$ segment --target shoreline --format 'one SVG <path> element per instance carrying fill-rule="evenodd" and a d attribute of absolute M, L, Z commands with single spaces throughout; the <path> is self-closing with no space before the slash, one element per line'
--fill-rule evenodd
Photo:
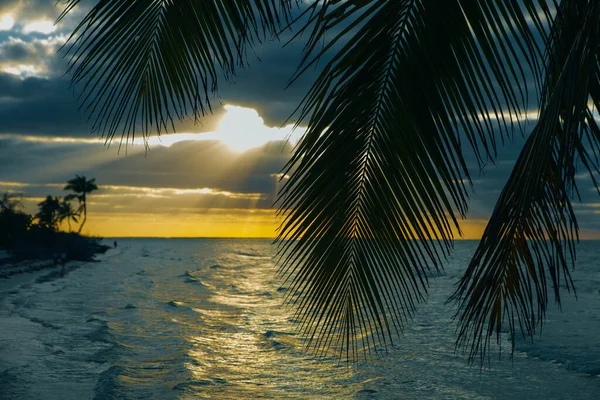
<path fill-rule="evenodd" d="M 16 275 L 49 269 L 56 266 L 52 259 L 29 259 L 19 260 L 12 257 L 8 258 L 0 259 L 0 279 L 8 279 Z"/>
<path fill-rule="evenodd" d="M 12 263 L 7 261 L 7 259 L 0 259 L 0 302 L 23 286 L 55 280 L 65 277 L 71 272 L 81 267 L 86 262 L 67 261 L 64 266 L 64 274 L 62 271 L 63 265 L 57 265 L 51 260 L 24 260 Z"/>
<path fill-rule="evenodd" d="M 31 285 L 35 283 L 37 279 L 44 275 L 48 271 L 44 269 L 40 269 L 40 270 L 25 272 L 4 277 L 0 277 L 0 303 L 7 297 L 20 289 L 23 285 Z"/>

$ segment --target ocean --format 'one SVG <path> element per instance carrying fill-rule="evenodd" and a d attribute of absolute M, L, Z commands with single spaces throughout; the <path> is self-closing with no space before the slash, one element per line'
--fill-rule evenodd
<path fill-rule="evenodd" d="M 552 306 L 541 334 L 532 342 L 519 339 L 512 360 L 507 340 L 500 360 L 496 357 L 483 367 L 468 364 L 466 356 L 455 352 L 455 326 L 452 320 L 454 309 L 445 303 L 475 249 L 476 242 L 458 241 L 442 275 L 431 280 L 428 303 L 420 305 L 418 314 L 388 351 L 350 367 L 336 358 L 316 359 L 304 350 L 305 342 L 296 332 L 291 310 L 282 304 L 286 288 L 279 287 L 271 240 L 207 239 L 118 239 L 118 247 L 98 257 L 99 262 L 83 264 L 61 278 L 40 278 L 0 294 L 0 399 L 235 399 L 279 398 L 299 399 L 597 399 L 600 392 L 600 242 L 584 241 L 578 247 L 578 260 L 573 274 L 578 298 L 564 293 L 562 311 Z"/>

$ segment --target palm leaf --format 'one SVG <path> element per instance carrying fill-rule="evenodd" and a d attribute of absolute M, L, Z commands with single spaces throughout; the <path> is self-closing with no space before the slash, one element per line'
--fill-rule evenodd
<path fill-rule="evenodd" d="M 588 169 L 594 170 L 598 131 L 590 108 L 582 107 L 581 98 L 590 96 L 597 107 L 598 67 L 589 75 L 574 74 L 573 59 L 561 46 L 573 42 L 582 63 L 589 67 L 590 40 L 584 46 L 559 28 L 547 33 L 554 0 L 444 0 L 326 0 L 310 3 L 295 23 L 302 24 L 297 34 L 309 33 L 308 45 L 295 78 L 328 56 L 329 60 L 297 111 L 298 122 L 308 119 L 308 130 L 286 170 L 292 175 L 280 194 L 280 211 L 287 216 L 279 231 L 282 272 L 291 285 L 290 295 L 311 345 L 324 352 L 332 346 L 344 351 L 348 358 L 356 357 L 361 346 L 367 349 L 387 344 L 413 314 L 426 295 L 428 275 L 438 271 L 467 208 L 469 174 L 462 153 L 464 145 L 473 149 L 480 164 L 494 157 L 497 140 L 508 138 L 528 103 L 526 77 L 531 71 L 536 85 L 544 94 L 542 115 L 490 223 L 482 244 L 455 298 L 462 303 L 460 341 L 473 338 L 475 352 L 485 349 L 479 345 L 490 312 L 498 308 L 489 295 L 473 306 L 487 282 L 477 278 L 492 270 L 526 273 L 517 267 L 535 265 L 526 256 L 559 256 L 551 271 L 559 272 L 576 231 L 567 189 L 575 187 L 572 175 L 574 158 L 579 157 Z M 74 85 L 81 88 L 81 102 L 94 122 L 93 128 L 109 140 L 119 131 L 125 141 L 137 133 L 174 129 L 176 120 L 191 116 L 198 118 L 211 109 L 211 100 L 220 79 L 228 79 L 244 64 L 247 48 L 282 29 L 289 22 L 291 0 L 135 1 L 101 0 L 75 29 L 67 48 Z M 519 322 L 530 315 L 525 282 L 517 279 L 515 305 L 509 312 L 521 312 Z M 536 166 L 529 186 L 519 187 L 517 177 L 530 165 Z M 565 7 L 592 7 L 586 1 L 564 1 Z M 532 238 L 550 239 L 551 245 L 525 241 Z M 541 60 L 544 46 L 551 46 L 545 65 Z M 68 13 L 80 0 L 69 0 L 64 13 Z M 545 70 L 559 60 L 560 70 Z M 575 85 L 587 89 L 565 93 Z M 545 305 L 543 285 L 537 292 Z M 590 78 L 579 82 L 573 75 Z M 492 132 L 500 127 L 500 138 Z"/>
<path fill-rule="evenodd" d="M 428 276 L 438 271 L 456 230 L 460 233 L 458 218 L 467 212 L 469 172 L 462 154 L 461 131 L 481 161 L 494 155 L 496 137 L 490 133 L 497 127 L 510 134 L 510 121 L 518 117 L 527 101 L 523 84 L 526 67 L 538 77 L 542 68 L 536 61 L 541 53 L 517 1 L 464 2 L 456 1 L 354 1 L 326 1 L 312 6 L 304 13 L 309 22 L 300 30 L 312 32 L 299 74 L 337 47 L 342 47 L 328 62 L 299 109 L 299 120 L 309 117 L 308 130 L 286 169 L 292 175 L 280 193 L 280 212 L 286 216 L 279 233 L 281 272 L 290 281 L 289 301 L 295 305 L 310 346 L 322 355 L 332 346 L 350 358 L 357 358 L 358 350 L 385 347 L 402 328 L 426 295 Z M 542 25 L 533 2 L 524 2 L 533 20 Z M 529 63 L 520 61 L 524 54 Z M 515 42 L 514 32 L 521 34 Z"/>
<path fill-rule="evenodd" d="M 291 0 L 217 0 L 211 1 L 175 0 L 142 0 L 136 1 L 100 0 L 75 29 L 68 41 L 65 56 L 69 57 L 73 85 L 81 89 L 80 101 L 94 123 L 92 128 L 110 141 L 117 132 L 121 132 L 121 140 L 133 139 L 137 131 L 147 135 L 154 130 L 158 132 L 175 129 L 175 121 L 191 116 L 198 118 L 211 110 L 210 96 L 215 93 L 220 78 L 229 79 L 237 68 L 245 66 L 246 48 L 264 39 L 266 35 L 274 35 L 288 22 Z M 72 10 L 81 0 L 68 0 L 59 21 Z"/>
<path fill-rule="evenodd" d="M 560 305 L 560 287 L 573 288 L 569 268 L 575 261 L 575 242 L 578 238 L 578 226 L 570 199 L 579 196 L 575 179 L 577 160 L 589 171 L 597 189 L 594 173 L 600 173 L 598 163 L 600 131 L 594 116 L 600 104 L 600 26 L 600 2 L 563 1 L 558 11 L 553 23 L 547 60 L 547 71 L 539 120 L 529 138 L 497 203 L 479 246 L 454 296 L 460 307 L 458 314 L 459 328 L 458 345 L 468 349 L 471 360 L 478 356 L 483 363 L 492 337 L 500 343 L 502 330 L 507 325 L 514 349 L 516 331 L 519 326 L 522 336 L 533 338 L 537 326 L 541 324 L 548 306 L 548 280 L 552 284 L 555 300 Z"/>

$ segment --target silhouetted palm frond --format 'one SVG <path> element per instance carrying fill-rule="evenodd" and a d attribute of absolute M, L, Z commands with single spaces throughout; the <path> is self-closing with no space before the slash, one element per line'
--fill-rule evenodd
<path fill-rule="evenodd" d="M 428 276 L 437 271 L 452 242 L 453 230 L 459 231 L 458 218 L 467 212 L 467 183 L 470 179 L 461 144 L 462 132 L 480 160 L 494 156 L 496 139 L 492 131 L 497 127 L 507 134 L 525 106 L 524 68 L 530 69 L 537 76 L 541 69 L 536 57 L 542 54 L 525 19 L 526 11 L 515 1 L 462 2 L 458 1 L 326 1 L 306 11 L 309 21 L 303 30 L 313 32 L 301 68 L 309 67 L 333 48 L 340 47 L 312 87 L 299 110 L 299 120 L 310 116 L 307 132 L 287 167 L 291 177 L 281 192 L 281 209 L 287 216 L 280 232 L 282 261 L 282 272 L 291 279 L 291 301 L 297 305 L 303 329 L 318 350 L 326 350 L 332 345 L 345 351 L 347 357 L 356 358 L 358 349 L 388 343 L 414 313 L 416 304 L 425 298 Z M 540 22 L 536 9 L 531 19 Z M 531 12 L 534 4 L 525 1 Z M 325 41 L 322 50 L 316 45 Z"/>
<path fill-rule="evenodd" d="M 69 56 L 72 83 L 81 89 L 81 103 L 94 121 L 93 129 L 110 141 L 117 132 L 122 132 L 121 140 L 132 138 L 136 132 L 149 133 L 154 129 L 159 132 L 174 129 L 174 121 L 192 115 L 197 118 L 211 109 L 210 97 L 216 90 L 220 77 L 228 78 L 235 73 L 236 68 L 244 66 L 247 47 L 263 39 L 266 33 L 275 34 L 287 23 L 292 0 L 225 0 L 205 1 L 183 0 L 142 0 L 138 1 L 100 0 L 76 28 L 69 39 L 66 55 Z M 69 0 L 59 20 L 74 8 L 81 0 Z"/>
<path fill-rule="evenodd" d="M 548 279 L 552 284 L 556 301 L 560 305 L 560 287 L 573 288 L 569 268 L 575 261 L 574 241 L 578 239 L 578 226 L 570 200 L 578 195 L 575 176 L 577 160 L 590 172 L 594 185 L 598 188 L 594 175 L 600 173 L 598 162 L 600 139 L 600 130 L 597 123 L 597 111 L 600 104 L 600 3 L 595 1 L 564 1 L 558 9 L 552 28 L 546 61 L 546 76 L 539 119 L 518 159 L 511 176 L 499 199 L 477 250 L 454 296 L 460 305 L 458 345 L 469 348 L 471 360 L 478 355 L 483 363 L 492 336 L 500 342 L 503 325 L 509 330 L 514 343 L 514 337 L 519 327 L 523 336 L 533 337 L 537 327 L 543 320 L 548 304 Z"/>
<path fill-rule="evenodd" d="M 485 356 L 491 335 L 499 331 L 506 316 L 512 334 L 518 322 L 526 335 L 532 335 L 547 306 L 546 269 L 550 274 L 557 298 L 561 275 L 570 283 L 567 266 L 574 255 L 573 240 L 577 238 L 577 227 L 570 199 L 576 192 L 574 176 L 577 159 L 590 171 L 597 170 L 599 132 L 595 119 L 600 99 L 600 72 L 598 66 L 598 1 L 584 0 L 327 0 L 300 3 L 301 14 L 295 21 L 297 35 L 308 34 L 307 45 L 295 79 L 322 60 L 328 60 L 297 111 L 297 122 L 308 120 L 308 130 L 285 170 L 292 176 L 280 192 L 279 207 L 285 218 L 279 232 L 281 271 L 290 285 L 289 295 L 312 346 L 322 353 L 333 347 L 356 359 L 360 348 L 370 349 L 389 343 L 426 296 L 428 276 L 437 272 L 456 232 L 460 232 L 458 220 L 466 214 L 470 178 L 463 152 L 471 148 L 480 164 L 494 158 L 497 141 L 509 137 L 529 105 L 528 76 L 541 94 L 540 118 L 497 205 L 474 258 L 454 297 L 459 305 L 459 344 L 470 348 L 471 359 Z M 291 20 L 292 0 L 148 0 L 138 1 L 100 0 L 71 36 L 69 53 L 74 84 L 82 88 L 82 103 L 95 121 L 94 128 L 109 140 L 120 131 L 124 140 L 139 131 L 174 129 L 174 120 L 192 115 L 196 118 L 211 110 L 210 97 L 222 76 L 226 79 L 245 63 L 246 48 L 277 32 Z M 65 14 L 80 1 L 69 0 Z"/>

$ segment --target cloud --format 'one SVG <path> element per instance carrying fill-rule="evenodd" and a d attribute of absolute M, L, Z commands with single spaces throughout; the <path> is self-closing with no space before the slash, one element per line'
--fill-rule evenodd
<path fill-rule="evenodd" d="M 0 134 L 0 140 L 13 140 L 19 142 L 44 143 L 48 143 L 52 144 L 57 143 L 82 144 L 96 144 L 100 143 L 100 138 L 89 139 L 74 137 L 46 136 L 25 135 L 9 134 Z"/>
<path fill-rule="evenodd" d="M 21 31 L 25 24 L 55 17 L 61 8 L 56 9 L 53 1 L 26 2 L 13 1 L 0 3 L 0 17 L 10 9 L 16 24 L 4 39 L 0 34 L 0 121 L 0 133 L 36 135 L 83 136 L 91 132 L 92 123 L 86 124 L 86 110 L 79 110 L 78 91 L 69 90 L 69 76 L 63 76 L 67 69 L 66 61 L 57 50 L 64 42 L 73 28 L 73 22 L 79 20 L 86 10 L 82 9 L 73 12 L 72 20 L 60 24 L 53 35 L 43 37 L 39 32 L 24 36 Z M 310 82 L 317 74 L 312 70 L 289 88 L 285 89 L 299 61 L 303 42 L 297 41 L 283 47 L 289 38 L 287 33 L 278 41 L 267 41 L 249 53 L 249 67 L 238 71 L 233 83 L 221 82 L 219 96 L 211 100 L 216 116 L 204 116 L 198 125 L 191 120 L 186 120 L 176 123 L 177 132 L 208 131 L 214 130 L 220 116 L 224 111 L 221 105 L 229 103 L 256 108 L 267 126 L 279 126 L 290 116 L 305 94 Z"/>
<path fill-rule="evenodd" d="M 250 52 L 249 67 L 238 71 L 232 83 L 222 83 L 219 88 L 219 93 L 224 103 L 229 103 L 256 109 L 267 125 L 278 126 L 282 124 L 289 118 L 305 96 L 311 84 L 316 78 L 319 71 L 315 69 L 310 69 L 288 88 L 290 80 L 297 68 L 305 44 L 303 40 L 298 40 L 288 43 L 291 36 L 287 32 L 278 40 L 270 41 L 255 47 L 254 52 Z"/>
<path fill-rule="evenodd" d="M 73 9 L 62 22 L 54 27 L 54 23 L 65 8 L 65 2 L 54 0 L 0 0 L 0 19 L 4 16 L 10 16 L 14 23 L 9 29 L 13 28 L 13 32 L 19 32 L 25 34 L 43 34 L 52 32 L 56 30 L 61 31 L 71 31 L 81 19 L 83 15 L 89 11 L 93 5 L 92 2 L 84 2 Z"/>
<path fill-rule="evenodd" d="M 12 74 L 0 72 L 0 122 L 0 133 L 46 135 L 89 135 L 90 127 L 86 124 L 84 114 L 79 111 L 76 99 L 68 88 L 68 81 L 64 79 L 47 79 L 36 77 L 27 77 L 23 79 Z"/>
<path fill-rule="evenodd" d="M 265 195 L 261 193 L 238 193 L 211 188 L 184 188 L 162 187 L 149 187 L 131 186 L 109 185 L 103 185 L 102 189 L 104 197 L 119 196 L 148 197 L 154 197 L 163 198 L 185 196 L 196 196 L 223 197 L 231 199 L 259 200 L 265 198 Z"/>
<path fill-rule="evenodd" d="M 24 25 L 21 31 L 26 34 L 33 33 L 31 32 L 36 32 L 45 34 L 49 34 L 55 31 L 57 28 L 52 21 L 48 20 L 38 20 L 40 21 L 31 22 Z"/>
<path fill-rule="evenodd" d="M 57 4 L 56 0 L 2 0 L 0 3 L 0 15 L 9 15 L 16 20 L 24 21 L 28 22 L 42 19 L 55 20 L 62 10 L 61 6 Z"/>
<path fill-rule="evenodd" d="M 66 36 L 51 36 L 41 39 L 38 38 L 27 40 L 11 36 L 5 41 L 0 44 L 0 71 L 8 72 L 23 77 L 33 76 L 46 77 L 53 75 L 58 75 L 63 72 L 56 71 L 55 68 L 60 61 L 54 58 L 58 50 L 66 42 Z M 20 73 L 17 71 L 28 71 L 31 73 Z"/>
<path fill-rule="evenodd" d="M 274 142 L 243 152 L 234 152 L 225 145 L 214 140 L 198 141 L 182 141 L 166 146 L 153 146 L 148 153 L 142 145 L 129 147 L 127 155 L 123 152 L 119 154 L 113 146 L 107 150 L 97 138 L 65 137 L 36 135 L 0 134 L 0 156 L 3 162 L 1 179 L 5 181 L 26 183 L 31 182 L 65 182 L 76 174 L 96 177 L 99 184 L 107 190 L 104 194 L 112 196 L 118 194 L 127 199 L 144 198 L 170 198 L 189 199 L 182 203 L 178 203 L 177 207 L 221 206 L 220 202 L 236 206 L 267 208 L 272 206 L 279 185 L 277 176 L 289 158 L 291 147 L 283 142 Z M 48 187 L 37 188 L 35 193 L 28 187 L 25 193 L 34 197 L 47 195 Z M 200 205 L 189 203 L 193 199 L 204 199 Z M 22 186 L 13 186 L 12 190 L 21 190 Z M 111 188 L 119 188 L 117 194 Z"/>
<path fill-rule="evenodd" d="M 150 187 L 115 185 L 104 185 L 99 182 L 99 190 L 89 195 L 88 204 L 94 212 L 107 213 L 183 214 L 188 213 L 206 213 L 213 209 L 270 209 L 269 204 L 264 202 L 268 195 L 262 193 L 233 192 L 207 187 L 197 188 Z M 20 195 L 20 199 L 28 212 L 34 213 L 38 203 L 48 195 L 57 196 L 64 196 L 67 192 L 63 191 L 65 183 L 40 183 L 10 182 L 0 181 L 0 194 L 6 192 Z"/>

